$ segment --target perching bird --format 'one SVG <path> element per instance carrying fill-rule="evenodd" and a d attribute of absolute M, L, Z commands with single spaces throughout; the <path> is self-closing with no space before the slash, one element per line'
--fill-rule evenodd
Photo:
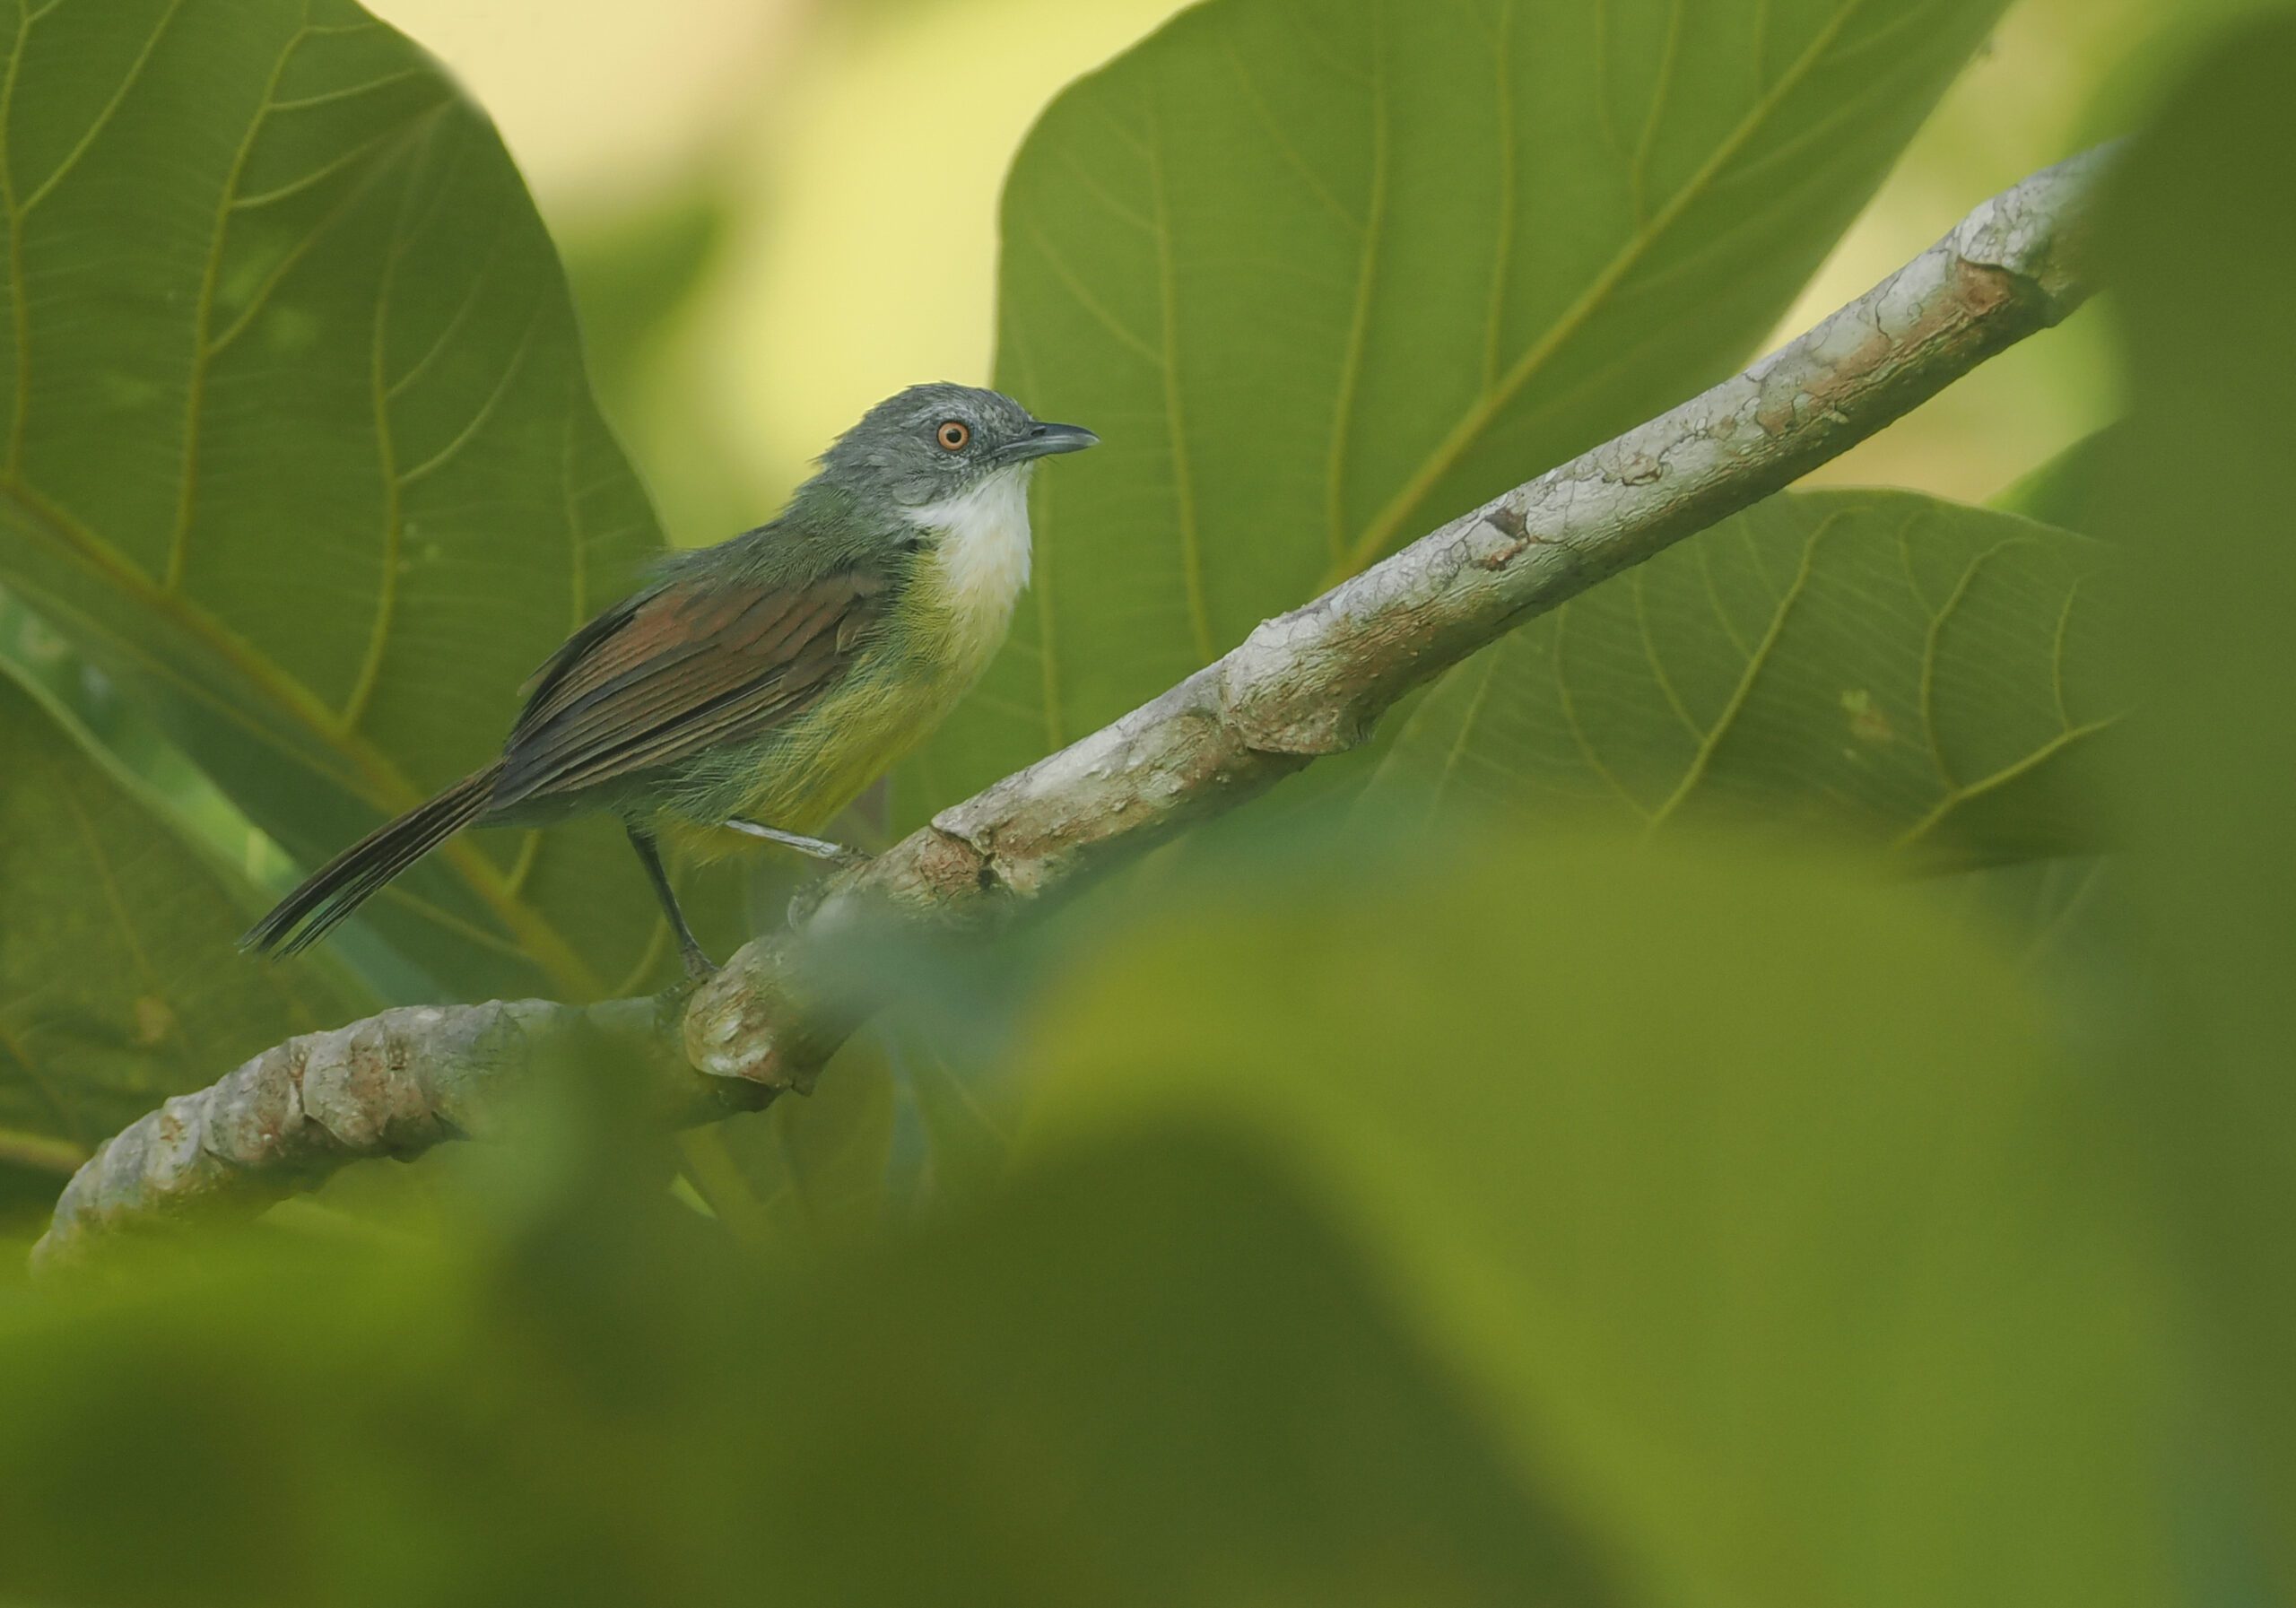
<path fill-rule="evenodd" d="M 729 828 L 824 856 L 843 852 L 811 837 L 950 710 L 1001 646 L 1031 566 L 1027 485 L 1037 459 L 1092 447 L 1099 438 L 1079 426 L 1039 422 L 1013 400 L 995 392 L 938 383 L 909 388 L 877 405 L 833 445 L 778 517 L 718 545 L 665 559 L 648 587 L 582 626 L 537 672 L 500 759 L 347 848 L 283 900 L 242 941 L 246 946 L 292 954 L 317 941 L 390 881 L 467 825 L 541 825 L 593 809 L 619 816 L 677 935 L 689 975 L 714 970 L 680 910 L 657 847 L 663 836 L 704 847 Z"/>

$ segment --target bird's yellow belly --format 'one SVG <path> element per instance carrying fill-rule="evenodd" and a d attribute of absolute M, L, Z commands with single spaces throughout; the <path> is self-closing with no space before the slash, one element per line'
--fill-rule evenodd
<path fill-rule="evenodd" d="M 719 824 L 733 816 L 796 833 L 816 834 L 938 724 L 981 675 L 1004 639 L 1024 570 L 991 587 L 921 585 L 893 629 L 906 648 L 897 663 L 835 690 L 787 728 L 746 754 L 732 755 L 657 827 L 660 833 L 690 856 L 707 860 L 761 846 L 758 839 Z"/>
<path fill-rule="evenodd" d="M 706 860 L 760 846 L 759 839 L 718 824 L 727 818 L 743 818 L 793 833 L 819 832 L 919 740 L 955 701 L 961 686 L 943 696 L 939 688 L 911 684 L 842 689 L 825 699 L 746 766 L 709 788 L 707 796 L 663 823 L 665 834 L 687 853 Z"/>

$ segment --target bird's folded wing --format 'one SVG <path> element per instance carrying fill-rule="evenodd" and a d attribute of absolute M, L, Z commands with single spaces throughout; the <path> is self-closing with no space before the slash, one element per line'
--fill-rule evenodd
<path fill-rule="evenodd" d="M 494 795 L 498 804 L 572 790 L 677 762 L 715 744 L 757 736 L 806 708 L 839 680 L 889 603 L 889 582 L 881 575 L 848 571 L 798 587 L 699 586 L 676 582 L 619 605 L 578 631 L 539 673 L 506 749 L 506 771 Z"/>

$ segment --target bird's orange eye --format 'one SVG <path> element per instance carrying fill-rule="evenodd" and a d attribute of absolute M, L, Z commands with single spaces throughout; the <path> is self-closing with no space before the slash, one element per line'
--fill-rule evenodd
<path fill-rule="evenodd" d="M 971 434 L 970 428 L 960 420 L 949 420 L 940 425 L 936 432 L 937 442 L 944 449 L 951 452 L 960 451 L 969 443 Z"/>

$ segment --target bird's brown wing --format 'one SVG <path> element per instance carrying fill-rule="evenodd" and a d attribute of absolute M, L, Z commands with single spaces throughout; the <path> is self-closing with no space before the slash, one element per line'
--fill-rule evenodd
<path fill-rule="evenodd" d="M 889 603 L 889 584 L 883 576 L 848 571 L 801 586 L 700 586 L 677 581 L 612 609 L 577 632 L 539 672 L 505 752 L 506 769 L 494 795 L 498 805 L 578 789 L 676 762 L 718 743 L 755 736 L 807 708 L 838 680 Z"/>

